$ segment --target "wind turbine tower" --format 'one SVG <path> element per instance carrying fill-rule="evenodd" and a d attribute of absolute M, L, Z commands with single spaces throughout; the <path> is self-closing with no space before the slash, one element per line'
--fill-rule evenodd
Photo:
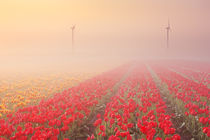
<path fill-rule="evenodd" d="M 171 29 L 170 25 L 170 21 L 168 19 L 168 26 L 166 28 L 167 39 L 166 37 L 167 48 L 169 48 L 169 44 L 170 34 Z"/>
<path fill-rule="evenodd" d="M 72 53 L 74 53 L 74 34 L 76 25 L 74 25 L 71 27 L 72 33 Z"/>

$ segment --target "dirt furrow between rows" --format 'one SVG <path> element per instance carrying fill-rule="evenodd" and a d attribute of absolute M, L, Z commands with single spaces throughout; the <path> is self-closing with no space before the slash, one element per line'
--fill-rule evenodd
<path fill-rule="evenodd" d="M 180 112 L 177 106 L 168 100 L 166 95 L 169 94 L 169 90 L 164 84 L 158 76 L 152 69 L 149 65 L 146 65 L 149 71 L 150 72 L 153 79 L 156 84 L 156 85 L 160 91 L 161 96 L 162 98 L 165 102 L 167 106 L 167 108 L 166 110 L 169 115 L 174 116 L 171 119 L 174 126 L 175 129 L 176 127 L 176 133 L 177 133 L 181 136 L 181 140 L 194 140 L 193 137 L 189 131 L 185 128 L 184 117 Z M 175 115 L 170 115 L 173 114 Z"/>
<path fill-rule="evenodd" d="M 89 122 L 86 125 L 82 126 L 80 130 L 79 129 L 79 133 L 86 133 L 86 136 L 79 137 L 75 137 L 74 140 L 86 140 L 88 136 L 89 136 L 94 133 L 95 128 L 93 124 L 94 124 L 94 123 L 97 119 L 97 114 L 101 114 L 99 115 L 104 116 L 106 105 L 106 104 L 110 102 L 110 100 L 113 96 L 117 94 L 118 90 L 121 85 L 126 79 L 134 68 L 135 66 L 136 65 L 132 65 L 120 80 L 113 88 L 112 93 L 104 99 L 103 98 L 103 103 L 99 106 L 97 106 L 97 108 L 92 116 L 87 122 Z"/>

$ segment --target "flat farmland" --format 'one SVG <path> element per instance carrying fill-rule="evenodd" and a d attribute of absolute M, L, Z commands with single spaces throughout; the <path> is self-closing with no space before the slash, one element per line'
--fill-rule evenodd
<path fill-rule="evenodd" d="M 1 98 L 0 111 L 1 115 L 0 124 L 0 139 L 37 140 L 35 139 L 52 140 L 60 139 L 63 140 L 159 140 L 184 140 L 197 139 L 208 140 L 210 137 L 210 98 L 209 81 L 210 65 L 207 63 L 203 65 L 196 63 L 192 63 L 175 61 L 171 62 L 167 61 L 150 61 L 144 62 L 136 61 L 121 65 L 106 72 L 98 74 L 60 74 L 20 77 L 2 80 L 0 88 Z"/>

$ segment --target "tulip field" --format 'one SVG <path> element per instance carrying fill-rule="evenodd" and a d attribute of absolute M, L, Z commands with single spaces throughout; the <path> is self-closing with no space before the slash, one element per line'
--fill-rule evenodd
<path fill-rule="evenodd" d="M 106 72 L 94 75 L 81 74 L 77 75 L 65 74 L 56 74 L 49 76 L 44 76 L 25 78 L 21 77 L 15 80 L 5 79 L 0 82 L 0 140 L 210 140 L 210 65 L 207 63 L 180 62 L 176 61 L 171 62 L 165 61 L 157 62 L 149 61 L 145 62 L 137 61 L 125 64 Z"/>
<path fill-rule="evenodd" d="M 0 86 L 0 95 L 1 93 L 0 102 L 0 115 L 1 117 L 18 109 L 24 107 L 28 105 L 34 105 L 38 103 L 41 99 L 47 98 L 53 95 L 54 93 L 59 92 L 72 86 L 74 86 L 80 82 L 83 81 L 89 77 L 90 77 L 90 74 L 74 74 L 66 73 L 56 74 L 52 73 L 54 74 L 50 74 L 34 75 L 32 76 L 30 75 L 10 77 L 9 76 L 5 77 L 1 77 Z"/>

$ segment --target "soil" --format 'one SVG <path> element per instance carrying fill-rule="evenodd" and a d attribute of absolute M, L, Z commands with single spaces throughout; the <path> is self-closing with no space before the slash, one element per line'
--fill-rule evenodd
<path fill-rule="evenodd" d="M 176 116 L 175 116 L 171 118 L 171 120 L 173 124 L 173 126 L 176 130 L 176 132 L 175 133 L 180 135 L 181 139 L 182 140 L 197 140 L 192 136 L 191 132 L 188 131 L 184 124 L 184 118 L 181 114 Z M 174 105 L 163 95 L 165 95 L 167 91 L 163 89 L 162 84 L 161 86 L 161 81 L 154 71 L 147 65 L 150 72 L 154 81 L 155 81 L 157 87 L 160 91 L 161 97 L 165 102 L 167 107 L 166 109 L 166 113 L 171 116 L 171 114 L 176 114 L 176 109 Z"/>
<path fill-rule="evenodd" d="M 135 66 L 131 66 L 127 72 L 121 79 L 113 88 L 113 90 L 111 94 L 109 95 L 111 96 L 109 96 L 104 99 L 103 98 L 103 103 L 98 106 L 96 110 L 89 118 L 91 118 L 85 122 L 83 126 L 81 126 L 81 130 L 80 128 L 77 132 L 74 133 L 79 134 L 77 133 L 82 134 L 86 134 L 86 136 L 76 136 L 72 139 L 75 140 L 85 140 L 87 139 L 87 135 L 92 136 L 90 135 L 94 134 L 95 128 L 93 124 L 94 124 L 94 123 L 97 119 L 97 114 L 100 114 L 101 116 L 101 118 L 102 120 L 105 112 L 106 104 L 110 102 L 111 97 L 112 97 L 117 94 L 118 90 L 120 86 L 125 80 L 128 76 L 134 67 Z"/>

